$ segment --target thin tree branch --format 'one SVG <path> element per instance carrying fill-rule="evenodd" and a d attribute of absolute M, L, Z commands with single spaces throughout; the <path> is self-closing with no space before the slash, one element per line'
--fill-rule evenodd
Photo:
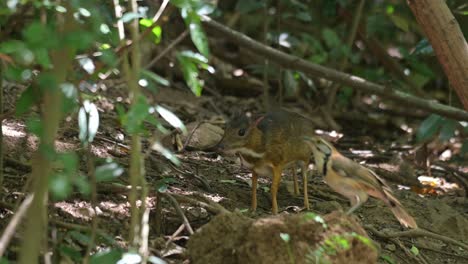
<path fill-rule="evenodd" d="M 8 224 L 3 233 L 0 239 L 0 258 L 2 257 L 5 250 L 14 234 L 16 229 L 24 215 L 26 214 L 27 210 L 31 204 L 34 195 L 30 195 L 26 197 L 26 198 L 22 203 L 13 217 Z"/>
<path fill-rule="evenodd" d="M 241 33 L 226 27 L 206 16 L 202 16 L 202 20 L 205 26 L 224 35 L 243 47 L 251 50 L 259 55 L 267 57 L 271 60 L 288 68 L 298 70 L 316 76 L 325 78 L 351 87 L 355 89 L 377 94 L 383 97 L 395 100 L 406 104 L 410 106 L 418 108 L 457 120 L 468 121 L 468 112 L 457 108 L 452 107 L 432 101 L 422 99 L 400 91 L 396 89 L 367 81 L 360 77 L 340 72 L 333 69 L 316 64 L 314 64 L 295 56 L 287 54 L 262 44 Z"/>

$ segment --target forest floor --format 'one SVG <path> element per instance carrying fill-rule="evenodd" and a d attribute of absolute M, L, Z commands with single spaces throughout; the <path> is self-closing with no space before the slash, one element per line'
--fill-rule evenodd
<path fill-rule="evenodd" d="M 414 151 L 417 147 L 409 134 L 402 129 L 401 123 L 408 121 L 407 127 L 417 127 L 416 122 L 381 113 L 376 113 L 368 118 L 353 118 L 348 115 L 335 118 L 346 132 L 335 144 L 343 154 L 373 169 L 393 187 L 395 195 L 422 228 L 466 244 L 468 243 L 468 206 L 466 185 L 468 168 L 452 162 L 439 160 L 429 169 L 417 167 Z M 250 204 L 250 171 L 240 166 L 235 157 L 225 157 L 213 152 L 193 150 L 177 152 L 176 156 L 181 160 L 180 166 L 175 166 L 154 150 L 145 160 L 146 176 L 150 189 L 147 205 L 151 208 L 149 224 L 149 247 L 155 255 L 161 256 L 169 263 L 183 263 L 188 259 L 187 246 L 190 235 L 170 199 L 163 199 L 160 208 L 156 208 L 156 187 L 164 178 L 169 186 L 166 193 L 177 200 L 192 228 L 196 230 L 210 222 L 216 214 L 225 209 L 251 218 L 258 219 L 270 216 L 271 203 L 269 190 L 270 178 L 260 178 L 258 193 L 258 208 L 255 214 L 248 212 Z M 364 227 L 368 234 L 380 247 L 379 263 L 468 263 L 468 250 L 448 241 L 425 236 L 414 235 L 389 237 L 389 235 L 404 230 L 383 203 L 371 198 L 367 203 L 355 212 L 353 218 Z M 27 132 L 24 119 L 7 118 L 3 123 L 5 162 L 5 181 L 0 212 L 0 227 L 5 227 L 19 201 L 25 197 L 25 188 L 30 171 L 29 160 L 37 145 L 37 139 Z M 232 114 L 234 109 L 247 109 L 258 112 L 260 101 L 226 96 L 205 96 L 197 98 L 185 90 L 161 89 L 155 100 L 173 111 L 187 124 L 208 120 L 214 121 L 221 119 L 221 114 Z M 96 101 L 100 111 L 101 124 L 91 151 L 99 158 L 111 157 L 125 168 L 128 168 L 129 152 L 128 138 L 118 142 L 117 137 L 125 132 L 118 125 L 114 105 L 120 98 L 126 98 L 125 89 L 120 89 L 118 85 L 108 85 L 108 97 Z M 125 173 L 117 181 L 99 186 L 99 229 L 116 239 L 117 244 L 125 246 L 129 228 L 129 204 L 126 197 L 128 180 Z M 76 192 L 68 200 L 51 203 L 50 210 L 51 228 L 61 231 L 61 238 L 71 247 L 83 252 L 87 249 L 76 232 L 85 230 L 90 224 L 92 214 L 89 199 Z M 314 172 L 309 183 L 309 196 L 312 213 L 323 215 L 350 208 L 345 198 L 334 192 L 324 183 L 321 176 Z M 303 197 L 292 192 L 292 178 L 288 169 L 282 179 L 278 196 L 279 200 L 280 215 L 296 214 L 302 211 Z M 72 117 L 64 121 L 56 144 L 59 151 L 75 151 L 80 148 L 76 118 Z M 224 238 L 228 245 L 230 237 L 218 229 L 215 234 L 200 240 L 199 247 L 217 238 L 222 245 Z M 6 102 L 14 102 L 19 91 L 6 89 L 5 94 L 12 98 Z M 304 107 L 296 103 L 285 103 L 285 108 L 297 111 Z M 418 176 L 427 176 L 426 181 L 429 185 L 421 185 Z M 85 174 L 87 164 L 81 159 L 81 169 Z M 148 142 L 144 142 L 144 149 L 148 149 Z M 314 118 L 311 114 L 301 111 L 305 115 Z M 15 256 L 14 248 L 8 255 Z M 355 111 L 356 116 L 366 115 Z M 17 235 L 14 244 L 20 242 Z M 7 110 L 14 106 L 6 104 Z"/>

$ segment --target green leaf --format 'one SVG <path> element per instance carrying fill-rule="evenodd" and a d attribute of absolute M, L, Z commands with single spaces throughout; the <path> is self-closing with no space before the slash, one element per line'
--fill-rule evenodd
<path fill-rule="evenodd" d="M 71 238 L 77 241 L 81 244 L 84 245 L 88 245 L 91 241 L 91 240 L 89 236 L 77 231 L 69 231 L 68 234 Z"/>
<path fill-rule="evenodd" d="M 54 75 L 50 73 L 44 73 L 46 72 L 39 74 L 38 81 L 39 87 L 41 90 L 48 91 L 54 91 L 52 90 L 58 89 L 58 85 L 56 79 Z"/>
<path fill-rule="evenodd" d="M 39 101 L 40 97 L 36 95 L 32 85 L 30 85 L 21 95 L 16 104 L 15 112 L 16 116 L 20 116 L 29 111 L 30 108 Z"/>
<path fill-rule="evenodd" d="M 393 258 L 387 255 L 381 255 L 380 258 L 384 260 L 386 262 L 390 264 L 396 264 L 395 260 L 393 260 Z"/>
<path fill-rule="evenodd" d="M 44 67 L 45 69 L 51 68 L 52 64 L 48 53 L 48 50 L 44 48 L 39 48 L 34 50 L 35 57 L 37 62 L 38 63 Z"/>
<path fill-rule="evenodd" d="M 419 253 L 419 249 L 415 246 L 413 244 L 410 250 L 410 252 L 414 254 L 416 257 Z"/>
<path fill-rule="evenodd" d="M 109 67 L 111 67 L 111 68 L 116 66 L 118 62 L 118 59 L 115 53 L 112 49 L 108 49 L 104 50 L 101 50 L 102 53 L 100 57 L 99 55 L 99 59 Z"/>
<path fill-rule="evenodd" d="M 286 233 L 280 233 L 280 236 L 283 241 L 287 243 L 290 241 L 290 235 Z"/>
<path fill-rule="evenodd" d="M 82 258 L 81 257 L 81 252 L 78 250 L 69 246 L 63 245 L 59 245 L 59 251 L 61 255 L 67 256 L 76 263 L 81 262 Z"/>
<path fill-rule="evenodd" d="M 25 44 L 23 41 L 15 40 L 9 40 L 1 43 L 0 44 L 0 53 L 11 54 L 19 52 L 21 52 L 26 49 L 27 49 Z"/>
<path fill-rule="evenodd" d="M 64 99 L 62 102 L 62 106 L 61 110 L 64 115 L 69 113 L 76 109 L 78 101 L 78 92 L 75 86 L 71 83 L 63 83 L 59 85 L 59 86 L 62 92 Z"/>
<path fill-rule="evenodd" d="M 166 79 L 159 75 L 151 71 L 146 70 L 142 70 L 141 73 L 142 75 L 147 77 L 151 80 L 153 81 L 157 84 L 168 87 L 170 84 L 170 82 Z"/>
<path fill-rule="evenodd" d="M 416 140 L 419 142 L 423 141 L 430 138 L 435 135 L 443 124 L 444 122 L 444 118 L 440 116 L 435 114 L 432 114 L 422 122 L 416 134 Z"/>
<path fill-rule="evenodd" d="M 23 76 L 24 71 L 26 71 L 26 69 L 21 66 L 17 65 L 10 65 L 10 66 L 5 68 L 4 71 L 4 75 L 5 79 L 18 82 L 22 82 L 24 81 Z"/>
<path fill-rule="evenodd" d="M 91 256 L 90 261 L 91 264 L 111 264 L 118 263 L 118 261 L 122 258 L 123 252 L 122 250 L 118 249 L 105 249 L 105 250 L 98 252 Z"/>
<path fill-rule="evenodd" d="M 314 220 L 316 222 L 321 224 L 323 228 L 327 228 L 327 225 L 324 219 L 319 215 L 312 212 L 308 212 L 304 214 L 305 221 L 306 220 Z"/>
<path fill-rule="evenodd" d="M 170 0 L 171 3 L 175 6 L 179 8 L 191 8 L 192 6 L 192 1 L 190 0 Z"/>
<path fill-rule="evenodd" d="M 208 63 L 208 59 L 204 56 L 198 53 L 193 52 L 189 50 L 186 50 L 179 53 L 180 55 L 194 63 L 203 65 Z"/>
<path fill-rule="evenodd" d="M 302 21 L 305 22 L 311 22 L 312 20 L 312 19 L 311 15 L 307 12 L 298 12 L 296 15 L 296 17 L 297 19 Z"/>
<path fill-rule="evenodd" d="M 133 104 L 129 110 L 126 115 L 125 122 L 125 127 L 128 133 L 132 134 L 139 133 L 143 131 L 142 124 L 149 114 L 149 110 L 150 106 L 148 105 L 146 97 L 145 98 L 142 94 L 136 99 L 136 103 Z"/>
<path fill-rule="evenodd" d="M 168 178 L 164 178 L 157 181 L 156 180 L 155 187 L 156 191 L 161 192 L 166 192 L 170 183 L 177 183 L 177 180 L 174 178 L 170 177 Z"/>
<path fill-rule="evenodd" d="M 80 30 L 81 31 L 77 31 L 69 32 L 63 36 L 63 42 L 70 46 L 75 48 L 78 50 L 85 50 L 91 47 L 95 42 L 95 38 L 96 38 L 92 33 L 88 31 Z"/>
<path fill-rule="evenodd" d="M 99 124 L 99 113 L 95 104 L 87 100 L 85 100 L 82 107 L 80 108 L 78 118 L 78 123 L 80 131 L 79 136 L 80 141 L 85 145 L 92 142 L 98 130 Z"/>
<path fill-rule="evenodd" d="M 145 27 L 150 27 L 153 23 L 153 21 L 152 20 L 147 18 L 144 18 L 140 20 L 139 23 L 141 25 Z"/>
<path fill-rule="evenodd" d="M 22 33 L 25 40 L 29 47 L 40 48 L 53 48 L 57 47 L 59 43 L 58 38 L 59 35 L 47 25 L 45 25 L 38 21 L 34 21 L 25 28 Z"/>
<path fill-rule="evenodd" d="M 100 166 L 96 168 L 95 175 L 97 183 L 98 182 L 104 182 L 113 180 L 121 175 L 124 171 L 124 169 L 116 163 L 112 162 L 113 163 L 108 163 Z"/>
<path fill-rule="evenodd" d="M 283 76 L 283 83 L 285 90 L 285 96 L 291 96 L 295 95 L 298 91 L 299 87 L 299 85 L 294 75 L 294 72 L 290 70 L 285 70 Z"/>
<path fill-rule="evenodd" d="M 391 15 L 389 15 L 391 19 L 395 26 L 399 28 L 405 32 L 408 32 L 409 30 L 409 24 L 406 18 L 393 14 Z"/>
<path fill-rule="evenodd" d="M 75 153 L 67 152 L 69 153 L 62 153 L 57 156 L 58 161 L 60 161 L 62 165 L 63 169 L 63 172 L 67 173 L 70 176 L 74 176 L 74 173 L 76 173 L 78 165 L 78 158 Z"/>
<path fill-rule="evenodd" d="M 206 57 L 209 57 L 210 54 L 208 44 L 208 40 L 206 35 L 202 28 L 201 23 L 200 16 L 195 12 L 191 10 L 187 9 L 181 9 L 182 18 L 183 17 L 190 32 L 191 38 L 198 51 Z"/>
<path fill-rule="evenodd" d="M 43 133 L 43 126 L 41 120 L 37 117 L 33 116 L 26 121 L 26 125 L 27 129 L 30 133 L 32 133 L 38 137 L 41 138 Z"/>
<path fill-rule="evenodd" d="M 83 175 L 75 175 L 75 177 L 73 177 L 73 183 L 77 188 L 80 193 L 86 196 L 89 196 L 91 192 L 91 187 L 87 177 L 86 177 Z"/>
<path fill-rule="evenodd" d="M 156 43 L 154 44 L 159 44 L 161 40 L 162 34 L 162 28 L 159 26 L 157 26 L 152 29 L 152 33 L 155 38 L 154 42 Z"/>
<path fill-rule="evenodd" d="M 160 26 L 157 26 L 152 29 L 153 36 L 155 37 L 155 43 L 157 44 L 159 43 L 161 39 L 162 29 Z M 145 27 L 149 27 L 153 25 L 153 21 L 150 19 L 145 19 L 147 18 L 143 19 L 142 19 L 139 21 L 140 25 L 141 25 Z"/>
<path fill-rule="evenodd" d="M 156 106 L 156 111 L 160 114 L 163 119 L 165 120 L 171 125 L 176 128 L 180 129 L 183 133 L 185 135 L 187 134 L 187 130 L 184 124 L 183 123 L 177 116 L 167 109 L 159 105 Z"/>
<path fill-rule="evenodd" d="M 0 264 L 9 264 L 8 258 L 7 260 L 5 257 L 1 257 L 0 260 Z"/>
<path fill-rule="evenodd" d="M 199 72 L 197 66 L 192 62 L 188 59 L 179 54 L 178 53 L 177 58 L 181 66 L 184 78 L 187 84 L 196 96 L 200 96 L 202 91 L 203 83 L 203 81 L 198 78 L 199 76 Z"/>
<path fill-rule="evenodd" d="M 333 48 L 336 47 L 341 46 L 341 41 L 335 31 L 329 28 L 326 28 L 322 30 L 322 36 L 326 44 L 329 48 Z"/>
<path fill-rule="evenodd" d="M 166 148 L 159 142 L 156 142 L 150 147 L 154 150 L 160 153 L 166 158 L 176 165 L 178 166 L 180 165 L 180 161 L 179 160 L 171 151 Z"/>
<path fill-rule="evenodd" d="M 457 121 L 449 119 L 446 119 L 442 126 L 440 133 L 440 136 L 439 136 L 442 141 L 447 141 L 455 135 L 455 133 L 458 123 Z"/>
<path fill-rule="evenodd" d="M 216 7 L 216 2 L 210 1 L 195 1 L 193 8 L 196 12 L 197 14 L 201 16 L 204 15 L 209 15 L 213 13 L 215 11 Z"/>
<path fill-rule="evenodd" d="M 72 182 L 70 178 L 65 174 L 61 173 L 58 173 L 51 176 L 49 182 L 49 188 L 54 199 L 57 200 L 61 200 L 65 199 L 71 194 L 72 190 Z"/>

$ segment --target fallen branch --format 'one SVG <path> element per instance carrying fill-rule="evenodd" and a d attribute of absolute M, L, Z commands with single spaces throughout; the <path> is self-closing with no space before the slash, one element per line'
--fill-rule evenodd
<path fill-rule="evenodd" d="M 262 44 L 241 33 L 231 29 L 217 22 L 206 16 L 202 16 L 202 20 L 205 26 L 211 29 L 221 33 L 244 48 L 249 49 L 259 55 L 266 57 L 270 60 L 290 69 L 298 70 L 312 75 L 325 78 L 343 85 L 347 85 L 355 89 L 377 94 L 383 97 L 391 99 L 434 113 L 447 117 L 458 120 L 468 121 L 468 112 L 463 110 L 442 104 L 433 101 L 425 100 L 390 87 L 381 85 L 367 81 L 360 77 L 344 73 L 316 64 L 311 63 L 298 57 L 291 55 L 285 53 Z"/>
<path fill-rule="evenodd" d="M 163 197 L 167 198 L 171 203 L 181 218 L 185 227 L 191 236 L 194 232 L 186 216 L 185 215 L 176 199 L 171 195 L 167 193 L 160 193 L 163 194 Z"/>
<path fill-rule="evenodd" d="M 229 211 L 220 205 L 216 203 L 205 198 L 199 197 L 199 198 L 204 200 L 205 201 L 201 201 L 184 195 L 172 193 L 171 195 L 178 201 L 182 203 L 188 203 L 194 206 L 199 207 L 205 208 L 208 211 L 214 214 L 226 213 L 230 212 Z"/>
<path fill-rule="evenodd" d="M 439 240 L 446 243 L 456 245 L 466 250 L 468 250 L 468 245 L 465 244 L 461 242 L 455 240 L 449 237 L 437 234 L 420 228 L 404 231 L 391 233 L 387 233 L 381 232 L 375 229 L 374 227 L 370 226 L 366 226 L 366 229 L 368 229 L 373 233 L 380 237 L 389 239 L 390 238 L 407 237 L 411 238 L 420 237 L 427 237 Z"/>

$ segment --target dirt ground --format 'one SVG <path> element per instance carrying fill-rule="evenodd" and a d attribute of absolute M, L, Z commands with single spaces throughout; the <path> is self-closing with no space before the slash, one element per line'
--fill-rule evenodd
<path fill-rule="evenodd" d="M 145 161 L 147 179 L 150 186 L 150 195 L 146 204 L 152 209 L 150 215 L 150 248 L 155 255 L 161 256 L 169 263 L 185 263 L 192 256 L 194 263 L 222 263 L 209 259 L 235 243 L 240 243 L 243 263 L 271 263 L 278 254 L 267 254 L 271 252 L 281 253 L 276 263 L 288 263 L 288 247 L 280 240 L 271 238 L 273 230 L 251 228 L 259 221 L 270 221 L 272 228 L 287 230 L 292 239 L 299 237 L 306 240 L 311 232 L 317 232 L 318 222 L 299 230 L 296 224 L 302 212 L 303 199 L 292 192 L 292 178 L 288 169 L 283 177 L 278 196 L 280 216 L 270 218 L 269 178 L 260 178 L 258 192 L 258 208 L 255 214 L 248 212 L 250 204 L 250 172 L 241 166 L 235 157 L 225 157 L 210 151 L 201 151 L 185 138 L 186 150 L 176 153 L 182 164 L 176 167 L 154 150 Z M 356 226 L 353 230 L 364 228 L 360 232 L 373 240 L 379 249 L 378 263 L 468 263 L 468 249 L 462 247 L 468 245 L 468 204 L 466 186 L 468 179 L 468 163 L 435 160 L 430 170 L 418 167 L 414 152 L 417 147 L 409 134 L 401 128 L 402 118 L 375 114 L 367 119 L 351 119 L 349 115 L 337 116 L 336 120 L 346 132 L 335 144 L 343 154 L 373 169 L 390 183 L 397 197 L 421 228 L 444 236 L 440 238 L 411 233 L 400 234 L 404 230 L 382 202 L 371 199 L 349 218 L 338 213 L 349 208 L 348 200 L 331 190 L 314 171 L 309 183 L 309 197 L 311 204 L 311 212 L 331 220 L 330 224 L 342 221 L 350 221 Z M 29 161 L 37 143 L 35 137 L 27 132 L 25 126 L 26 117 L 7 119 L 3 121 L 5 157 L 5 181 L 0 212 L 0 225 L 2 229 L 6 226 L 18 201 L 25 197 L 24 191 L 30 171 Z M 178 89 L 161 89 L 158 95 L 148 97 L 174 111 L 186 124 L 197 124 L 201 121 L 209 121 L 217 127 L 222 127 L 219 122 L 223 114 L 228 116 L 238 109 L 258 111 L 260 104 L 258 100 L 229 97 L 207 92 L 207 96 L 196 98 L 187 91 Z M 111 157 L 124 167 L 128 168 L 128 138 L 116 139 L 125 132 L 118 126 L 114 105 L 119 97 L 126 98 L 125 90 L 117 83 L 107 84 L 108 97 L 97 101 L 101 117 L 101 124 L 92 149 L 96 156 L 102 158 Z M 118 245 L 125 246 L 125 238 L 129 229 L 129 206 L 123 186 L 129 184 L 125 173 L 115 182 L 99 186 L 99 228 L 116 239 Z M 83 252 L 87 249 L 76 236 L 69 235 L 75 228 L 70 223 L 89 226 L 91 214 L 89 200 L 76 192 L 68 200 L 50 204 L 50 217 L 53 230 L 58 230 L 70 246 Z M 62 124 L 56 147 L 61 151 L 77 150 L 79 145 L 76 117 L 69 117 Z M 191 226 L 196 232 L 192 239 L 170 200 L 165 195 L 157 209 L 158 198 L 155 191 L 157 183 L 171 177 L 167 192 L 178 201 Z M 4 93 L 12 98 L 6 102 L 14 102 L 21 88 L 7 87 Z M 283 107 L 296 111 L 307 108 L 297 103 L 286 103 Z M 431 185 L 420 185 L 417 176 L 432 176 Z M 323 124 L 317 113 L 300 112 Z M 235 217 L 215 216 L 224 211 L 236 212 Z M 340 255 L 331 259 L 332 263 L 373 263 L 369 262 L 339 262 Z M 218 226 L 208 226 L 196 231 L 211 221 L 222 221 Z M 407 126 L 414 128 L 418 125 L 409 120 Z M 8 256 L 14 258 L 16 250 L 10 250 Z M 254 261 L 256 256 L 264 256 L 261 261 Z M 170 144 L 173 138 L 165 138 L 165 143 Z M 200 256 L 204 256 L 209 260 L 200 262 Z M 85 163 L 81 160 L 81 169 L 85 171 Z M 213 245 L 220 249 L 213 254 Z M 12 103 L 7 103 L 6 108 L 12 109 Z M 363 255 L 347 257 L 358 259 Z M 187 245 L 192 247 L 192 251 L 187 251 Z M 20 241 L 17 235 L 14 245 Z M 235 233 L 237 238 L 227 235 Z M 296 243 L 293 250 L 300 248 Z"/>

